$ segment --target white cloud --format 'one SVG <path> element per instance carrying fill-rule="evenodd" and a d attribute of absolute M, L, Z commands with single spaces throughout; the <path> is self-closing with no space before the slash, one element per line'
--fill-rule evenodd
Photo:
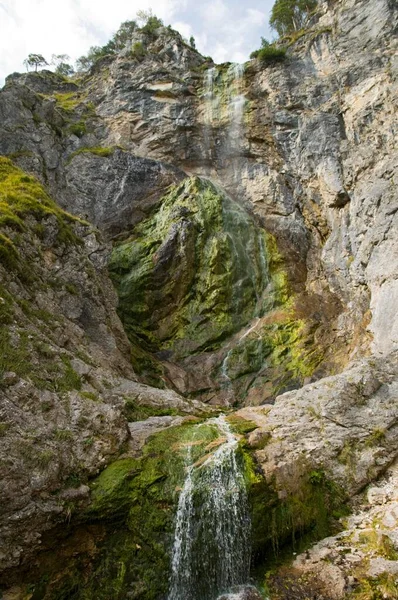
<path fill-rule="evenodd" d="M 173 29 L 174 29 L 180 33 L 185 39 L 189 40 L 189 38 L 193 35 L 193 31 L 192 26 L 188 23 L 181 21 L 173 21 L 172 25 Z"/>
<path fill-rule="evenodd" d="M 261 35 L 266 36 L 268 32 L 266 27 L 267 17 L 267 12 L 254 7 L 239 6 L 235 3 L 229 4 L 222 0 L 210 1 L 203 5 L 200 11 L 206 23 L 207 33 L 207 40 L 203 49 L 204 53 L 210 54 L 216 62 L 244 62 L 251 51 L 259 47 Z"/>
<path fill-rule="evenodd" d="M 203 20 L 212 24 L 216 24 L 224 19 L 228 16 L 228 7 L 226 3 L 222 0 L 212 0 L 204 4 L 201 10 Z"/>

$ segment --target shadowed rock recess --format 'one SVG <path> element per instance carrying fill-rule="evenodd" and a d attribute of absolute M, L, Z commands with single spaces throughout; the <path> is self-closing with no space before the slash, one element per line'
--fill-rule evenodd
<path fill-rule="evenodd" d="M 307 28 L 289 39 L 285 61 L 216 65 L 186 44 L 179 34 L 166 26 L 149 33 L 138 29 L 121 52 L 99 59 L 90 72 L 73 81 L 48 71 L 9 75 L 0 95 L 0 595 L 3 600 L 187 600 L 247 599 L 294 600 L 392 600 L 398 597 L 398 234 L 397 152 L 398 10 L 394 0 L 320 0 Z"/>

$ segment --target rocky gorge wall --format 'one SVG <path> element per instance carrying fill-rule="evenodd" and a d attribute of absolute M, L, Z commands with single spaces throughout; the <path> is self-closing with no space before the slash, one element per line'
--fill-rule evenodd
<path fill-rule="evenodd" d="M 170 517 L 175 501 L 176 472 L 158 456 L 163 444 L 178 444 L 191 416 L 202 418 L 216 405 L 242 406 L 237 418 L 245 452 L 256 460 L 248 476 L 252 490 L 255 561 L 262 561 L 266 547 L 311 529 L 322 520 L 319 497 L 338 513 L 342 488 L 352 497 L 387 470 L 396 458 L 397 249 L 396 132 L 397 77 L 397 9 L 391 0 L 322 2 L 308 30 L 290 41 L 287 60 L 280 64 L 215 65 L 188 46 L 176 32 L 164 27 L 154 35 L 134 34 L 145 51 L 136 56 L 129 46 L 115 57 L 105 57 L 77 82 L 46 72 L 10 76 L 0 94 L 0 154 L 4 154 L 0 167 L 1 345 L 1 410 L 2 528 L 1 565 L 5 598 L 77 598 L 90 579 L 90 597 L 113 592 L 116 597 L 158 598 L 165 591 L 149 585 L 157 570 L 167 571 L 167 555 L 159 548 L 170 543 Z M 131 499 L 139 497 L 153 507 L 146 537 L 136 527 L 143 517 Z M 40 547 L 51 552 L 55 540 L 63 540 L 54 565 L 49 559 L 28 563 Z M 272 514 L 273 531 L 262 528 L 265 513 Z M 110 562 L 110 538 L 121 546 Z M 349 573 L 342 574 L 341 594 L 346 592 Z M 158 548 L 156 565 L 147 559 Z M 68 557 L 61 576 L 62 555 Z M 318 537 L 330 532 L 325 524 Z"/>

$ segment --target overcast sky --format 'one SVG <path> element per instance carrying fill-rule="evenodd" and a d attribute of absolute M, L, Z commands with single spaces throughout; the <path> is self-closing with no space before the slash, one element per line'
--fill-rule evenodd
<path fill-rule="evenodd" d="M 123 21 L 134 19 L 138 10 L 152 8 L 154 13 L 186 37 L 194 36 L 198 50 L 205 55 L 210 55 L 217 63 L 226 61 L 241 62 L 247 60 L 251 51 L 259 47 L 261 36 L 270 37 L 268 25 L 269 13 L 274 0 L 0 0 L 0 87 L 4 82 L 4 76 L 16 71 L 24 71 L 23 61 L 29 53 L 40 53 L 49 61 L 52 54 L 69 54 L 73 60 L 86 53 L 91 45 L 104 45 Z"/>

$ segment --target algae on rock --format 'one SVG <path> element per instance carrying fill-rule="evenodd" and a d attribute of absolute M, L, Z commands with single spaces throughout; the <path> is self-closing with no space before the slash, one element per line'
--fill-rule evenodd
<path fill-rule="evenodd" d="M 172 189 L 163 199 L 154 214 L 136 227 L 130 239 L 115 247 L 109 266 L 111 275 L 118 289 L 120 301 L 119 312 L 129 335 L 138 336 L 151 352 L 167 351 L 177 360 L 204 350 L 216 349 L 225 338 L 238 330 L 254 316 L 264 302 L 262 295 L 269 281 L 265 252 L 265 234 L 246 211 L 208 181 L 193 178 Z"/>
<path fill-rule="evenodd" d="M 136 226 L 131 233 L 131 237 L 115 245 L 109 266 L 110 272 L 119 294 L 119 313 L 134 348 L 141 347 L 141 355 L 135 354 L 133 362 L 136 371 L 146 374 L 157 371 L 161 375 L 160 365 L 156 358 L 177 363 L 188 372 L 196 368 L 191 362 L 193 357 L 214 354 L 208 375 L 213 381 L 212 386 L 226 393 L 233 389 L 237 400 L 242 401 L 251 392 L 258 396 L 257 388 L 270 382 L 271 395 L 292 384 L 296 385 L 313 372 L 322 357 L 321 349 L 315 352 L 311 344 L 304 348 L 307 337 L 305 322 L 297 318 L 282 259 L 273 236 L 260 227 L 249 213 L 210 181 L 191 177 L 172 189 L 160 202 L 151 216 Z M 187 392 L 196 393 L 192 386 Z"/>

